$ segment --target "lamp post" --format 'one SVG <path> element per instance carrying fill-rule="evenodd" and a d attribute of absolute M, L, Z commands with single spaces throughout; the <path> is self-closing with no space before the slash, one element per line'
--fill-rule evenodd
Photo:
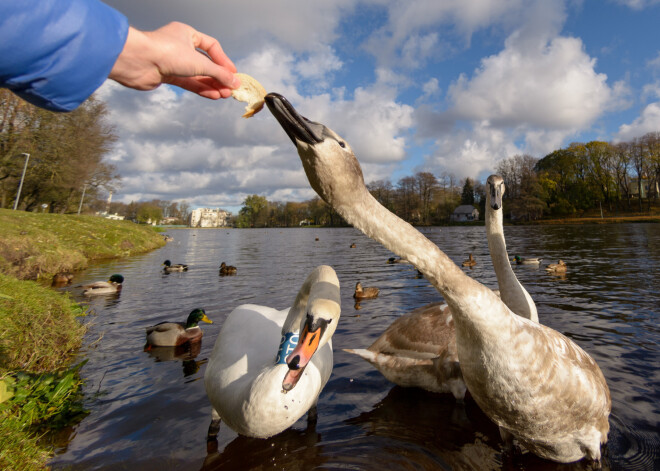
<path fill-rule="evenodd" d="M 30 155 L 29 153 L 23 153 L 22 155 L 26 156 L 25 161 L 24 168 L 22 174 L 14 205 L 13 210 L 16 210 L 18 205 L 22 188 L 24 179 L 26 172 Z"/>
<path fill-rule="evenodd" d="M 81 212 L 81 210 L 85 194 L 87 184 L 84 184 L 82 193 L 77 214 L 79 215 Z"/>

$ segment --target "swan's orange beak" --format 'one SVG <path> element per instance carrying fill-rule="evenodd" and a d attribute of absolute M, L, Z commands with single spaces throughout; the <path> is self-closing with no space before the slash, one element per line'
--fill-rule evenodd
<path fill-rule="evenodd" d="M 286 360 L 289 370 L 285 376 L 281 387 L 286 391 L 293 389 L 301 377 L 304 370 L 318 348 L 320 340 L 327 324 L 323 323 L 314 330 L 311 330 L 311 319 L 309 316 L 296 346 Z"/>

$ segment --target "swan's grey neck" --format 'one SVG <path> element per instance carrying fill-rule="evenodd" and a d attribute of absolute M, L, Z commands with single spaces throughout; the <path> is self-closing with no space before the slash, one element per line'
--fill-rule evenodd
<path fill-rule="evenodd" d="M 531 297 L 517 279 L 512 269 L 507 252 L 503 228 L 503 220 L 502 209 L 494 210 L 491 205 L 490 191 L 487 191 L 486 210 L 486 230 L 490 254 L 498 282 L 502 301 L 515 313 L 520 316 L 538 322 L 537 310 Z"/>
<path fill-rule="evenodd" d="M 482 309 L 485 305 L 501 303 L 499 298 L 490 290 L 466 275 L 462 271 L 448 256 L 416 229 L 386 209 L 363 186 L 353 190 L 351 195 L 345 199 L 346 203 L 332 202 L 333 206 L 344 219 L 369 237 L 377 241 L 393 252 L 411 263 L 424 274 L 427 278 L 440 292 L 451 307 L 454 315 L 469 318 L 474 321 L 484 316 L 489 316 L 488 309 Z"/>

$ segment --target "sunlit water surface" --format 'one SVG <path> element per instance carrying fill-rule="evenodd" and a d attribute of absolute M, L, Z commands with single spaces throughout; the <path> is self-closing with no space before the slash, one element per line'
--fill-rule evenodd
<path fill-rule="evenodd" d="M 385 263 L 392 253 L 352 228 L 340 229 L 171 230 L 174 239 L 166 247 L 142 256 L 99 264 L 78 275 L 69 290 L 81 300 L 79 285 L 120 272 L 126 279 L 120 296 L 91 299 L 86 344 L 80 359 L 89 359 L 82 370 L 89 414 L 73 431 L 52 462 L 54 469 L 89 470 L 261 469 L 442 470 L 572 470 L 589 468 L 584 462 L 564 466 L 524 454 L 512 458 L 504 454 L 497 429 L 470 400 L 459 407 L 451 396 L 395 387 L 367 363 L 341 349 L 369 346 L 398 316 L 441 298 L 434 288 L 409 265 Z M 640 470 L 660 469 L 660 224 L 505 227 L 509 255 L 543 257 L 542 265 L 562 259 L 570 266 L 565 276 L 554 276 L 539 268 L 513 266 L 517 275 L 536 302 L 541 322 L 569 336 L 595 358 L 609 383 L 613 404 L 609 442 L 604 449 L 603 469 Z M 206 434 L 212 412 L 202 383 L 207 360 L 226 314 L 242 303 L 258 303 L 281 309 L 289 307 L 306 275 L 320 263 L 334 266 L 342 287 L 342 316 L 333 340 L 335 354 L 333 375 L 320 396 L 316 428 L 308 428 L 305 416 L 290 429 L 268 440 L 244 438 L 222 425 L 216 452 L 207 453 Z M 194 307 L 203 307 L 214 323 L 201 326 L 205 334 L 200 350 L 177 358 L 166 352 L 144 353 L 145 327 L 166 320 L 182 321 Z M 422 228 L 423 232 L 458 264 L 472 252 L 479 264 L 464 271 L 489 287 L 497 287 L 483 227 Z M 353 291 L 356 281 L 381 288 L 379 297 L 354 306 Z M 191 265 L 187 273 L 163 274 L 161 264 L 166 259 Z M 239 268 L 236 277 L 218 277 L 218 267 L 222 260 Z"/>

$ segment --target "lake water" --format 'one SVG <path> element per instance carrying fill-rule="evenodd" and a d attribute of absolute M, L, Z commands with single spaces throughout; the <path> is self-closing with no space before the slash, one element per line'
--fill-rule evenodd
<path fill-rule="evenodd" d="M 81 357 L 89 360 L 82 370 L 89 414 L 69 435 L 52 462 L 53 469 L 163 470 L 324 469 L 377 470 L 566 470 L 589 469 L 584 462 L 562 466 L 527 454 L 511 458 L 502 455 L 498 430 L 469 399 L 462 407 L 450 396 L 394 386 L 366 362 L 341 349 L 368 347 L 397 317 L 420 306 L 441 300 L 436 290 L 409 265 L 385 263 L 392 253 L 353 229 L 303 229 L 201 230 L 171 230 L 174 240 L 165 247 L 142 256 L 99 264 L 77 275 L 69 290 L 79 297 L 80 284 L 122 273 L 126 279 L 120 295 L 88 301 L 94 313 L 84 320 L 90 327 Z M 513 266 L 517 275 L 536 302 L 541 322 L 569 336 L 595 358 L 607 379 L 613 402 L 609 442 L 603 449 L 603 470 L 660 470 L 660 224 L 574 226 L 517 226 L 504 228 L 510 255 L 544 258 L 543 265 L 562 259 L 569 265 L 565 276 L 554 276 L 539 268 Z M 281 309 L 290 306 L 304 278 L 317 264 L 333 265 L 341 282 L 342 314 L 334 339 L 334 372 L 320 396 L 316 428 L 308 428 L 305 416 L 290 429 L 268 440 L 242 438 L 222 424 L 216 452 L 207 453 L 206 434 L 212 412 L 202 383 L 207 360 L 226 314 L 242 303 L 258 303 Z M 214 323 L 201 325 L 205 335 L 200 350 L 180 359 L 143 352 L 145 327 L 166 320 L 183 321 L 195 307 L 203 307 Z M 465 271 L 488 287 L 497 288 L 483 227 L 441 227 L 421 230 L 458 264 L 472 251 L 478 263 Z M 355 307 L 352 295 L 356 281 L 380 288 L 380 295 Z M 191 265 L 187 273 L 163 274 L 161 264 L 165 259 Z M 237 276 L 218 277 L 218 267 L 223 260 L 239 269 Z"/>

